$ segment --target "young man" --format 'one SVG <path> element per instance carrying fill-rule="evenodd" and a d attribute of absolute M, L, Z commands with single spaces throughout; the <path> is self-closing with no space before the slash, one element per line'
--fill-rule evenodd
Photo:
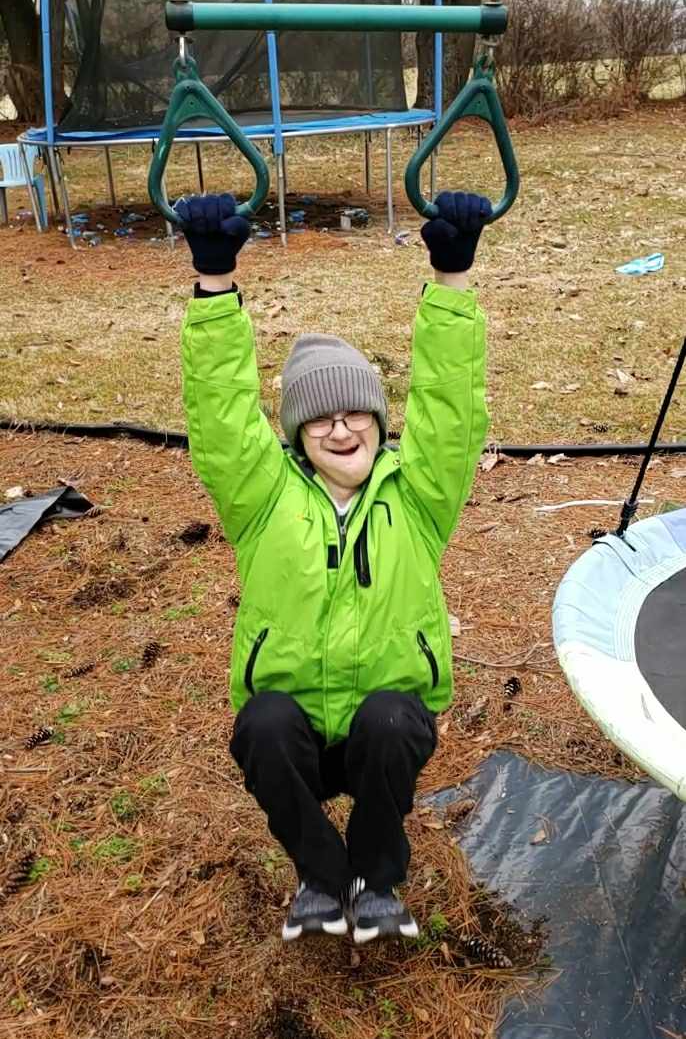
<path fill-rule="evenodd" d="M 282 931 L 285 941 L 310 933 L 345 934 L 350 922 L 356 943 L 391 935 L 416 936 L 418 926 L 394 890 L 405 878 L 411 852 L 402 821 L 412 807 L 417 776 L 436 748 L 435 715 L 450 704 L 452 692 L 451 637 L 439 576 L 441 557 L 467 498 L 486 435 L 484 318 L 466 281 L 481 231 L 492 209 L 487 198 L 445 192 L 437 200 L 440 216 L 424 225 L 421 233 L 429 249 L 435 279 L 424 287 L 414 327 L 411 381 L 399 451 L 387 447 L 387 407 L 381 382 L 364 355 L 334 335 L 312 334 L 297 338 L 282 374 L 281 422 L 289 445 L 284 449 L 262 413 L 252 327 L 231 273 L 250 230 L 230 195 L 198 197 L 176 203 L 199 276 L 182 328 L 184 395 L 193 465 L 212 496 L 227 539 L 234 547 L 243 592 L 233 637 L 230 692 L 237 715 L 230 749 L 274 834 L 293 861 L 300 882 Z M 345 841 L 323 811 L 321 803 L 343 791 L 354 798 Z"/>

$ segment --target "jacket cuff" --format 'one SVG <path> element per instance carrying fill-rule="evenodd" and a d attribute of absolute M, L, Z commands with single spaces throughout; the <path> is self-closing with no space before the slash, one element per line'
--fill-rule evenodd
<path fill-rule="evenodd" d="M 205 321 L 223 317 L 230 314 L 239 312 L 242 308 L 242 297 L 240 292 L 227 291 L 213 294 L 207 297 L 191 298 L 188 302 L 186 314 L 189 323 L 200 323 Z"/>

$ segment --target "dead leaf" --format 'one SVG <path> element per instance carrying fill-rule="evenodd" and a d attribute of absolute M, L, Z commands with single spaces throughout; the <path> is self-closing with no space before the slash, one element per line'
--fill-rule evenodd
<path fill-rule="evenodd" d="M 552 389 L 552 385 L 545 381 L 540 381 L 531 385 L 531 389 L 539 391 L 542 390 L 548 390 Z"/>
<path fill-rule="evenodd" d="M 675 479 L 686 478 L 686 469 L 675 469 L 670 472 L 670 476 Z"/>
<path fill-rule="evenodd" d="M 543 455 L 539 453 L 533 456 L 527 460 L 526 464 L 529 465 L 543 466 L 545 464 L 545 460 Z"/>
<path fill-rule="evenodd" d="M 440 945 L 439 948 L 442 955 L 446 963 L 451 964 L 452 960 L 447 942 L 443 941 Z"/>
<path fill-rule="evenodd" d="M 487 533 L 497 528 L 498 524 L 496 522 L 492 522 L 481 526 L 475 529 L 475 533 L 480 534 Z"/>
<path fill-rule="evenodd" d="M 204 932 L 198 929 L 190 932 L 190 935 L 193 941 L 199 946 L 203 946 L 205 943 L 205 939 Z"/>
<path fill-rule="evenodd" d="M 559 453 L 548 457 L 547 464 L 556 465 L 563 461 L 567 460 L 567 456 L 563 453 Z"/>
<path fill-rule="evenodd" d="M 480 465 L 480 469 L 484 472 L 489 472 L 494 469 L 497 464 L 502 461 L 502 456 L 495 452 L 488 452 L 485 457 L 482 458 Z"/>
<path fill-rule="evenodd" d="M 450 719 L 445 720 L 438 728 L 438 732 L 440 736 L 444 736 L 447 732 L 450 726 Z"/>
<path fill-rule="evenodd" d="M 440 820 L 433 818 L 429 819 L 423 819 L 422 823 L 425 828 L 433 830 L 440 830 L 444 829 L 444 823 Z"/>
<path fill-rule="evenodd" d="M 9 488 L 4 492 L 4 496 L 7 501 L 15 501 L 24 497 L 25 493 L 23 486 L 16 485 Z"/>
<path fill-rule="evenodd" d="M 630 390 L 626 385 L 620 384 L 622 385 L 617 385 L 614 389 L 614 394 L 618 396 L 626 397 L 630 395 Z"/>
<path fill-rule="evenodd" d="M 632 376 L 622 370 L 623 369 L 618 368 L 614 370 L 614 374 L 620 384 L 624 384 L 632 382 Z"/>
<path fill-rule="evenodd" d="M 360 953 L 356 949 L 352 949 L 350 953 L 350 968 L 359 968 L 361 961 Z"/>
<path fill-rule="evenodd" d="M 278 314 L 287 309 L 285 303 L 278 301 L 268 308 L 266 312 L 269 317 L 276 317 Z"/>
<path fill-rule="evenodd" d="M 461 633 L 461 624 L 459 619 L 456 615 L 449 614 L 449 620 L 451 635 L 453 638 L 458 637 Z"/>
<path fill-rule="evenodd" d="M 104 974 L 100 976 L 100 987 L 104 988 L 108 988 L 115 984 L 116 980 L 114 976 L 110 974 Z"/>
<path fill-rule="evenodd" d="M 423 1008 L 416 1008 L 414 1012 L 416 1019 L 423 1023 L 428 1023 L 430 1020 L 430 1016 L 427 1010 Z"/>
<path fill-rule="evenodd" d="M 581 384 L 579 383 L 569 383 L 562 387 L 559 393 L 566 394 L 570 394 L 576 392 L 580 388 Z"/>
<path fill-rule="evenodd" d="M 468 798 L 453 802 L 446 807 L 446 816 L 450 822 L 454 823 L 462 819 L 476 807 L 476 801 L 471 798 Z"/>
<path fill-rule="evenodd" d="M 531 839 L 529 843 L 532 845 L 537 845 L 548 842 L 548 837 L 545 829 L 542 828 L 536 832 L 536 833 Z"/>

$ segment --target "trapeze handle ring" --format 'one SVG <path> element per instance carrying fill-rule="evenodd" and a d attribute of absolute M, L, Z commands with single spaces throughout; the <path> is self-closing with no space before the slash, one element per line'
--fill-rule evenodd
<path fill-rule="evenodd" d="M 172 92 L 150 167 L 148 178 L 148 190 L 152 202 L 165 219 L 174 225 L 181 226 L 181 221 L 177 213 L 166 201 L 163 186 L 163 177 L 176 133 L 182 125 L 192 119 L 206 118 L 222 130 L 248 160 L 255 171 L 256 187 L 250 200 L 237 206 L 236 213 L 249 218 L 255 215 L 262 205 L 267 195 L 269 187 L 269 173 L 267 165 L 259 151 L 248 139 L 239 125 L 229 114 L 200 79 L 193 59 L 187 56 L 184 63 L 177 61 L 174 66 L 177 82 Z"/>
<path fill-rule="evenodd" d="M 506 177 L 506 185 L 504 195 L 494 208 L 489 223 L 501 218 L 515 202 L 519 189 L 519 172 L 516 158 L 502 107 L 490 72 L 485 69 L 482 58 L 475 65 L 474 74 L 434 128 L 426 137 L 408 163 L 405 174 L 405 186 L 408 199 L 420 215 L 428 219 L 438 216 L 438 210 L 435 204 L 426 200 L 420 190 L 420 171 L 427 159 L 456 122 L 469 116 L 476 116 L 486 121 L 492 127 Z"/>

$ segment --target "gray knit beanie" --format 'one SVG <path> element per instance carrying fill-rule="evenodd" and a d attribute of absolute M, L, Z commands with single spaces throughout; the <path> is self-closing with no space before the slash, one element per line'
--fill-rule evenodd
<path fill-rule="evenodd" d="M 312 333 L 299 336 L 295 342 L 282 372 L 281 424 L 290 445 L 298 449 L 298 430 L 304 422 L 340 411 L 362 411 L 374 413 L 378 421 L 381 445 L 385 442 L 387 429 L 387 404 L 380 379 L 365 356 L 341 338 L 327 334 Z"/>

